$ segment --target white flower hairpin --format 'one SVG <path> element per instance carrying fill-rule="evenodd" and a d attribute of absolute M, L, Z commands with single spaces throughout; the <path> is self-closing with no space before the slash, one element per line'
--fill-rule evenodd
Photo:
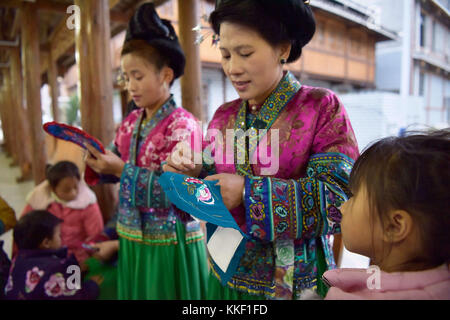
<path fill-rule="evenodd" d="M 214 33 L 211 29 L 210 27 L 204 27 L 200 24 L 199 24 L 193 28 L 192 31 L 196 33 L 196 37 L 195 44 L 199 45 L 206 39 L 210 36 L 212 35 L 212 45 L 216 46 L 219 41 L 219 36 Z M 208 21 L 208 17 L 206 14 L 201 17 L 201 19 L 207 22 Z M 207 32 L 202 34 L 202 30 L 207 30 Z"/>

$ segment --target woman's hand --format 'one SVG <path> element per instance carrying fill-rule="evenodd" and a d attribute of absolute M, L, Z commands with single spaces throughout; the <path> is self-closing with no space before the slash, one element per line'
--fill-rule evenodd
<path fill-rule="evenodd" d="M 162 166 L 163 170 L 176 173 L 187 175 L 193 177 L 198 177 L 202 168 L 202 164 L 194 164 L 194 153 L 186 142 L 183 141 L 178 143 L 172 153 L 167 157 L 167 163 Z"/>
<path fill-rule="evenodd" d="M 124 167 L 125 163 L 122 159 L 108 149 L 105 154 L 100 153 L 99 151 L 92 146 L 86 143 L 86 147 L 89 152 L 87 153 L 85 161 L 87 165 L 91 167 L 95 172 L 103 174 L 111 174 L 116 176 L 120 178 Z"/>
<path fill-rule="evenodd" d="M 94 248 L 98 248 L 99 250 L 92 256 L 102 261 L 108 261 L 119 249 L 119 240 L 109 240 L 111 241 L 106 241 L 97 243 L 93 245 Z"/>
<path fill-rule="evenodd" d="M 242 196 L 245 185 L 245 178 L 239 175 L 222 173 L 223 174 L 218 174 L 209 176 L 204 179 L 211 181 L 218 180 L 217 184 L 215 184 L 220 186 L 221 194 L 225 205 L 227 209 L 231 210 L 239 206 L 243 202 Z"/>

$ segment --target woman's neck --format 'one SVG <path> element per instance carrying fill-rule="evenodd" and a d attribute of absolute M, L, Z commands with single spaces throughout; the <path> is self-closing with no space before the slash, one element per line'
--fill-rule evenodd
<path fill-rule="evenodd" d="M 423 257 L 419 257 L 413 258 L 400 255 L 390 253 L 389 256 L 382 260 L 378 265 L 382 271 L 390 273 L 395 272 L 406 272 L 421 271 L 431 269 L 438 266 L 428 262 L 427 263 L 427 259 Z"/>
<path fill-rule="evenodd" d="M 163 95 L 161 99 L 160 99 L 154 104 L 148 107 L 144 107 L 145 115 L 145 119 L 151 119 L 157 110 L 168 101 L 170 97 L 170 93 L 168 92 L 167 94 Z"/>
<path fill-rule="evenodd" d="M 270 88 L 260 96 L 253 99 L 249 99 L 248 102 L 248 104 L 252 106 L 253 105 L 261 106 L 278 86 L 285 74 L 285 73 L 283 70 L 279 75 L 276 80 Z"/>

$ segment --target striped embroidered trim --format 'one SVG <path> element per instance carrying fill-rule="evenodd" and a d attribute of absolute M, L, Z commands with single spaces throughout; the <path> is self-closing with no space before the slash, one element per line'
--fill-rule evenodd
<path fill-rule="evenodd" d="M 236 289 L 240 291 L 256 295 L 264 295 L 267 297 L 271 298 L 275 297 L 275 286 L 271 282 L 267 281 L 263 281 L 255 279 L 248 280 L 242 279 L 236 277 L 232 277 L 230 281 L 227 282 L 227 286 L 233 289 Z M 220 276 L 215 269 L 215 265 L 210 260 L 211 270 L 215 277 L 221 282 Z"/>

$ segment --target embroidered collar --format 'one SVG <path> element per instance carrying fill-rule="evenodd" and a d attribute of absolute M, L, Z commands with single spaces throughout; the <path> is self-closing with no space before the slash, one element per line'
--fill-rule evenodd
<path fill-rule="evenodd" d="M 135 165 L 137 161 L 138 150 L 139 152 L 138 143 L 139 137 L 148 137 L 149 133 L 157 126 L 157 124 L 171 114 L 177 107 L 172 94 L 171 94 L 169 98 L 155 113 L 150 120 L 144 121 L 145 115 L 143 109 L 137 120 L 133 130 L 132 138 L 130 146 L 130 163 Z"/>
<path fill-rule="evenodd" d="M 289 102 L 300 89 L 302 84 L 295 78 L 293 74 L 288 71 L 284 76 L 276 88 L 265 101 L 261 108 L 259 113 L 250 122 L 248 126 L 246 122 L 248 106 L 248 101 L 243 101 L 237 116 L 235 124 L 235 132 L 239 131 L 244 132 L 250 129 L 247 150 L 247 143 L 242 143 L 246 139 L 235 139 L 235 163 L 238 174 L 245 175 L 253 175 L 249 159 L 255 150 L 259 142 L 257 130 L 269 130 L 272 125 L 280 113 Z M 245 159 L 244 163 L 241 162 L 240 159 Z"/>

